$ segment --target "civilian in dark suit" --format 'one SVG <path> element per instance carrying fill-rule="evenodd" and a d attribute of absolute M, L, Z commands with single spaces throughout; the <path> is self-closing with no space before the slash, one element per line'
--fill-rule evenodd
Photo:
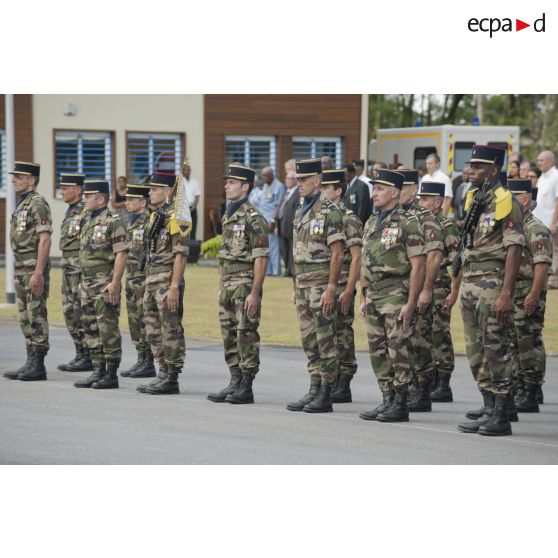
<path fill-rule="evenodd" d="M 300 202 L 300 196 L 298 190 L 295 170 L 287 173 L 285 183 L 287 190 L 282 203 L 279 209 L 279 234 L 281 246 L 281 253 L 285 266 L 285 271 L 284 276 L 293 276 L 293 222 L 296 210 Z"/>
<path fill-rule="evenodd" d="M 347 190 L 343 202 L 346 208 L 352 210 L 359 218 L 364 226 L 371 213 L 371 201 L 369 188 L 367 184 L 359 179 L 356 175 L 355 169 L 353 164 L 347 164 L 345 168 L 345 174 L 347 185 Z"/>

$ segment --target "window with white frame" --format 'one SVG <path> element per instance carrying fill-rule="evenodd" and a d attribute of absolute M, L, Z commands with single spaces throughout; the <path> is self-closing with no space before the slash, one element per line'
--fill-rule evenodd
<path fill-rule="evenodd" d="M 184 149 L 184 134 L 144 133 L 136 133 L 128 132 L 127 137 L 127 178 L 130 183 L 141 183 L 154 172 L 171 171 L 178 174 L 182 167 L 182 160 Z"/>
<path fill-rule="evenodd" d="M 307 159 L 328 156 L 332 159 L 335 168 L 341 168 L 343 165 L 343 145 L 341 137 L 305 137 L 300 136 L 292 138 L 293 158 L 297 159 Z"/>
<path fill-rule="evenodd" d="M 277 168 L 277 155 L 276 138 L 272 136 L 252 136 L 248 137 L 242 136 L 226 136 L 225 141 L 225 150 L 226 166 L 235 162 L 255 169 L 259 173 L 263 167 L 270 166 L 276 174 Z"/>
<path fill-rule="evenodd" d="M 0 193 L 2 196 L 5 195 L 7 185 L 6 180 L 6 135 L 4 130 L 0 130 Z"/>
<path fill-rule="evenodd" d="M 112 182 L 113 166 L 113 138 L 110 132 L 55 131 L 55 179 L 56 197 L 60 197 L 59 186 L 61 173 L 84 173 L 86 180 L 95 179 L 103 179 Z"/>

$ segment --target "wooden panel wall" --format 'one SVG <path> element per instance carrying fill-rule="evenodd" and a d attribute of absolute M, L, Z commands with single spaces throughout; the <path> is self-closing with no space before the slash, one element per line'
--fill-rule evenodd
<path fill-rule="evenodd" d="M 14 115 L 15 137 L 15 160 L 33 161 L 33 130 L 32 95 L 14 95 Z M 0 253 L 5 254 L 5 199 L 0 197 Z M 0 96 L 0 129 L 5 129 L 5 97 L 2 93 Z"/>
<path fill-rule="evenodd" d="M 315 95 L 204 95 L 205 161 L 205 170 L 204 201 L 206 216 L 205 238 L 211 237 L 211 228 L 209 212 L 216 209 L 223 201 L 223 182 L 221 178 L 225 169 L 225 135 L 260 135 L 275 136 L 277 140 L 277 169 L 280 180 L 284 181 L 284 162 L 292 157 L 292 136 L 339 136 L 343 138 L 343 151 L 346 162 L 360 157 L 360 142 L 361 95 Z"/>

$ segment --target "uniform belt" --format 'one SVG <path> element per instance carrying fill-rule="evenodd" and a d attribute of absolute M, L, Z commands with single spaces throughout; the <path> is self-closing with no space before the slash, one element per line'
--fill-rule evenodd
<path fill-rule="evenodd" d="M 33 252 L 29 252 L 25 253 L 17 253 L 16 258 L 19 261 L 26 261 L 28 260 L 37 259 L 38 255 L 37 253 Z"/>
<path fill-rule="evenodd" d="M 379 291 L 387 287 L 392 286 L 399 283 L 402 283 L 408 278 L 404 276 L 394 276 L 392 277 L 388 277 L 381 280 L 377 280 L 371 279 L 368 282 L 368 288 L 372 291 Z"/>
<path fill-rule="evenodd" d="M 493 272 L 491 273 L 496 273 L 501 271 L 501 267 L 497 266 L 494 261 L 478 262 L 469 262 L 465 261 L 464 272 L 471 272 L 482 271 L 488 273 Z"/>
<path fill-rule="evenodd" d="M 100 274 L 110 274 L 113 269 L 113 264 L 104 264 L 88 268 L 81 268 L 81 273 L 82 277 L 91 277 Z"/>
<path fill-rule="evenodd" d="M 249 270 L 252 271 L 254 266 L 253 262 L 243 262 L 237 261 L 219 260 L 222 267 L 223 273 L 227 275 Z"/>
<path fill-rule="evenodd" d="M 149 266 L 146 267 L 146 275 L 151 275 L 164 272 L 171 272 L 173 267 L 172 263 L 167 265 Z"/>
<path fill-rule="evenodd" d="M 64 258 L 73 257 L 79 256 L 80 252 L 79 248 L 78 250 L 64 250 L 63 249 L 62 254 Z"/>
<path fill-rule="evenodd" d="M 323 270 L 329 270 L 330 264 L 329 262 L 324 262 L 308 263 L 295 263 L 295 270 L 297 274 L 302 273 L 309 273 L 314 271 Z"/>

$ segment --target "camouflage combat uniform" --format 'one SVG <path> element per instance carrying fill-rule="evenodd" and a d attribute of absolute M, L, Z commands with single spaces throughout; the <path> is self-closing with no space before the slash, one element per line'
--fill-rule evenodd
<path fill-rule="evenodd" d="M 328 315 L 323 314 L 319 300 L 327 287 L 330 270 L 331 251 L 328 246 L 337 241 L 345 241 L 345 235 L 343 231 L 343 216 L 338 207 L 321 194 L 307 212 L 302 216 L 302 206 L 297 209 L 293 224 L 293 258 L 295 270 L 295 301 L 303 348 L 308 359 L 307 365 L 311 378 L 322 378 L 327 385 L 333 382 L 338 373 L 335 322 L 337 312 L 335 306 Z"/>
<path fill-rule="evenodd" d="M 533 279 L 533 266 L 540 263 L 552 264 L 552 237 L 549 229 L 528 210 L 523 214 L 523 228 L 526 243 L 522 253 L 521 263 L 514 291 L 514 333 L 513 337 L 514 357 L 513 371 L 517 373 L 517 380 L 528 388 L 530 383 L 538 386 L 542 385 L 545 371 L 546 356 L 542 333 L 543 329 L 546 300 L 546 287 L 542 290 L 537 310 L 531 315 L 527 317 L 524 305 L 525 299 L 531 290 Z"/>
<path fill-rule="evenodd" d="M 61 268 L 62 266 L 61 290 L 64 318 L 68 330 L 75 344 L 77 353 L 81 352 L 85 343 L 80 294 L 80 267 L 79 263 L 80 245 L 80 235 L 86 214 L 83 202 L 79 201 L 73 205 L 69 206 L 65 214 L 61 227 L 61 233 L 59 247 L 62 253 Z"/>
<path fill-rule="evenodd" d="M 370 356 L 373 370 L 377 378 L 380 389 L 383 393 L 393 392 L 395 387 L 405 394 L 412 377 L 409 353 L 409 339 L 412 334 L 411 326 L 405 332 L 398 318 L 401 310 L 408 300 L 410 282 L 411 258 L 426 255 L 426 250 L 423 231 L 417 218 L 408 214 L 399 206 L 379 222 L 379 213 L 374 213 L 367 222 L 364 229 L 361 275 L 361 284 L 364 290 L 366 305 L 366 322 Z"/>
<path fill-rule="evenodd" d="M 416 312 L 413 327 L 413 333 L 410 338 L 412 350 L 411 359 L 414 367 L 415 379 L 418 384 L 428 386 L 432 383 L 435 371 L 435 362 L 433 356 L 433 322 L 434 316 L 433 303 L 423 312 Z M 440 223 L 429 209 L 424 208 L 415 200 L 406 211 L 409 215 L 417 217 L 423 231 L 426 254 L 435 250 L 444 251 L 443 235 Z"/>
<path fill-rule="evenodd" d="M 248 317 L 244 306 L 246 297 L 251 293 L 254 277 L 254 260 L 259 257 L 269 257 L 267 224 L 263 217 L 247 200 L 229 217 L 225 214 L 222 220 L 222 232 L 219 259 L 221 275 L 221 282 L 219 294 L 219 318 L 224 345 L 225 360 L 229 368 L 232 377 L 247 376 L 254 377 L 260 368 L 259 349 L 260 338 L 258 332 L 261 310 L 261 299 L 256 315 L 251 318 Z"/>
<path fill-rule="evenodd" d="M 112 280 L 116 254 L 128 250 L 125 229 L 119 216 L 111 212 L 106 206 L 87 214 L 81 231 L 79 262 L 81 273 L 80 293 L 82 309 L 82 318 L 86 343 L 90 351 L 92 364 L 97 366 L 107 364 L 118 368 L 121 360 L 121 336 L 119 327 L 120 307 L 120 300 L 115 304 L 110 304 L 108 292 L 101 292 Z"/>
<path fill-rule="evenodd" d="M 138 260 L 144 248 L 146 239 L 146 230 L 148 225 L 150 212 L 146 210 L 136 215 L 130 214 L 127 227 L 128 241 L 130 250 L 126 264 L 126 278 L 125 287 L 127 312 L 130 335 L 137 352 L 141 354 L 148 350 L 143 304 L 145 289 L 145 271 L 140 271 L 138 267 Z"/>
<path fill-rule="evenodd" d="M 432 332 L 434 355 L 436 366 L 436 371 L 439 376 L 446 374 L 450 377 L 454 369 L 455 361 L 450 325 L 451 315 L 445 309 L 445 301 L 451 290 L 451 277 L 448 270 L 456 255 L 460 239 L 460 233 L 454 221 L 444 216 L 439 212 L 436 216 L 442 228 L 444 247 L 444 256 L 433 288 L 433 319 Z"/>
<path fill-rule="evenodd" d="M 168 308 L 165 298 L 171 283 L 175 254 L 179 253 L 188 256 L 189 251 L 187 235 L 181 235 L 174 216 L 173 206 L 169 201 L 163 207 L 165 221 L 155 241 L 155 249 L 149 255 L 146 267 L 146 273 L 144 303 L 144 316 L 147 335 L 150 348 L 158 363 L 162 366 L 169 364 L 180 371 L 184 364 L 186 350 L 183 323 L 182 325 L 183 311 L 184 279 L 180 279 L 178 310 L 172 311 Z M 152 213 L 150 219 L 150 228 L 156 214 Z"/>
<path fill-rule="evenodd" d="M 336 329 L 337 351 L 337 358 L 339 366 L 339 374 L 345 375 L 351 378 L 356 374 L 357 366 L 355 351 L 353 323 L 354 321 L 354 298 L 347 314 L 342 314 L 339 303 L 337 306 Z M 337 205 L 343 214 L 343 226 L 346 239 L 344 253 L 343 264 L 337 290 L 338 298 L 345 290 L 347 285 L 352 258 L 350 250 L 351 246 L 362 246 L 363 226 L 357 215 L 341 203 Z"/>
<path fill-rule="evenodd" d="M 496 189 L 502 186 L 498 183 L 487 192 L 484 199 L 484 209 L 473 237 L 473 247 L 465 249 L 461 303 L 461 309 L 463 320 L 467 355 L 474 378 L 480 390 L 495 396 L 506 397 L 512 385 L 512 355 L 509 349 L 511 338 L 511 321 L 501 325 L 497 321 L 494 305 L 503 287 L 505 263 L 507 248 L 514 245 L 524 246 L 525 240 L 522 227 L 523 218 L 521 209 L 516 199 L 511 199 L 511 208 L 508 214 L 496 221 Z"/>
<path fill-rule="evenodd" d="M 49 206 L 45 199 L 35 191 L 31 191 L 21 197 L 11 218 L 10 239 L 15 261 L 14 270 L 15 288 L 18 305 L 20 327 L 25 338 L 27 350 L 46 354 L 49 349 L 49 336 L 47 310 L 46 303 L 49 295 L 50 273 L 50 261 L 46 265 L 43 273 L 44 279 L 44 289 L 42 295 L 38 296 L 34 295 L 29 287 L 29 282 L 35 270 L 38 256 L 39 233 L 52 233 L 52 220 Z"/>

